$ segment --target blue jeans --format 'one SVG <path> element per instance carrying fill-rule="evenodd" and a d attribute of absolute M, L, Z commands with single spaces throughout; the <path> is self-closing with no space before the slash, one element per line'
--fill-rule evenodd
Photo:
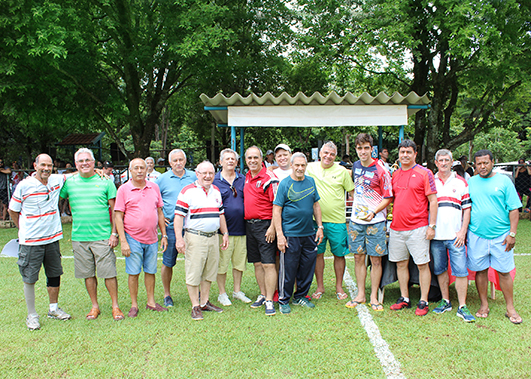
<path fill-rule="evenodd" d="M 157 270 L 158 241 L 152 244 L 144 244 L 137 241 L 129 235 L 125 233 L 130 249 L 130 256 L 125 258 L 126 264 L 126 273 L 130 275 L 137 275 L 141 273 L 143 267 L 145 273 L 152 274 L 156 274 Z"/>
<path fill-rule="evenodd" d="M 431 251 L 433 259 L 434 269 L 434 274 L 439 275 L 448 270 L 448 256 L 447 251 L 449 252 L 450 258 L 450 263 L 453 275 L 457 277 L 468 277 L 466 251 L 465 246 L 457 247 L 454 245 L 455 239 L 453 240 L 431 240 Z"/>

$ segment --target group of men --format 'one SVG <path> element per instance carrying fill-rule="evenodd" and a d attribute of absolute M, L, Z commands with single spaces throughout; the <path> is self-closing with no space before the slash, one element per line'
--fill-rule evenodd
<path fill-rule="evenodd" d="M 274 302 L 277 290 L 280 314 L 290 314 L 290 304 L 313 308 L 313 300 L 324 295 L 324 254 L 328 243 L 334 259 L 335 293 L 338 301 L 349 298 L 342 288 L 346 254 L 355 253 L 355 273 L 359 290 L 357 296 L 345 305 L 351 309 L 365 302 L 366 255 L 370 255 L 371 269 L 370 307 L 375 311 L 383 311 L 383 305 L 378 302 L 377 291 L 382 275 L 382 257 L 389 253 L 389 260 L 396 263 L 401 296 L 391 310 L 411 308 L 408 283 L 410 255 L 419 271 L 420 299 L 415 313 L 421 317 L 429 312 L 428 295 L 431 278 L 429 263 L 432 258 L 443 298 L 433 312 L 442 313 L 452 309 L 448 288 L 448 252 L 459 301 L 457 315 L 468 322 L 476 320 L 466 306 L 468 269 L 477 271 L 476 281 L 481 305 L 475 317 L 487 317 L 489 312 L 487 300 L 487 268 L 492 267 L 498 272 L 507 307 L 506 315 L 514 324 L 523 322 L 513 306 L 513 283 L 509 273 L 514 267 L 513 249 L 520 203 L 510 179 L 492 172 L 493 158 L 489 151 L 479 150 L 475 157 L 478 174 L 468 183 L 451 171 L 453 158 L 450 151 L 442 149 L 435 155 L 436 174 L 416 163 L 416 144 L 409 140 L 402 141 L 398 150 L 401 167 L 392 176 L 382 160 L 372 157 L 373 139 L 363 132 L 354 141 L 358 158 L 350 170 L 336 163 L 337 148 L 333 142 L 326 142 L 319 151 L 319 162 L 308 163 L 306 155 L 292 152 L 288 145 L 280 144 L 274 149 L 276 164 L 266 168 L 261 150 L 253 145 L 244 153 L 248 171 L 245 176 L 236 170 L 239 158 L 235 151 L 227 148 L 220 153 L 221 171 L 216 174 L 214 166 L 208 161 L 201 162 L 194 172 L 186 169 L 186 154 L 180 149 L 172 150 L 168 158 L 171 169 L 152 181 L 147 178 L 151 160 L 133 159 L 129 166 L 131 179 L 117 190 L 103 172 L 95 171 L 93 153 L 81 148 L 75 155 L 77 174 L 52 175 L 52 159 L 44 153 L 35 159 L 36 174 L 20 183 L 11 200 L 9 211 L 19 230 L 20 253 L 18 262 L 23 281 L 28 314 L 26 324 L 30 330 L 41 327 L 35 307 L 34 287 L 41 265 L 45 266 L 50 303 L 48 317 L 65 320 L 71 317 L 57 305 L 62 270 L 58 241 L 63 236 L 57 206 L 59 196 L 70 201 L 73 217 L 72 236 L 76 278 L 83 278 L 93 307 L 85 318 L 96 319 L 100 314 L 97 293 L 97 277 L 103 278 L 112 302 L 112 316 L 116 321 L 125 318 L 118 305 L 116 258 L 113 248 L 119 244 L 125 257 L 131 303 L 129 318 L 139 314 L 138 295 L 139 274 L 144 270 L 147 300 L 145 309 L 159 312 L 173 306 L 171 283 L 178 253 L 185 258 L 185 281 L 192 307 L 191 319 L 202 320 L 204 311 L 224 311 L 209 301 L 211 283 L 216 280 L 219 290 L 218 302 L 224 307 L 232 304 L 226 289 L 226 279 L 230 261 L 234 280 L 232 299 L 251 304 L 252 309 L 264 306 L 266 316 L 276 314 Z M 259 293 L 254 303 L 241 289 L 243 273 L 247 262 L 253 263 Z M 154 293 L 159 238 L 157 228 L 162 234 L 160 247 L 163 252 L 161 275 L 164 292 L 164 306 L 156 303 Z M 353 196 L 353 211 L 347 227 L 345 215 L 345 192 Z M 393 203 L 393 219 L 387 237 L 387 208 Z M 315 272 L 317 286 L 315 292 L 308 296 Z"/>

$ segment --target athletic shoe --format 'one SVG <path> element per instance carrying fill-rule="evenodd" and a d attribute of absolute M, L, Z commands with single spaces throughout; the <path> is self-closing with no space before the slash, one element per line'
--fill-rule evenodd
<path fill-rule="evenodd" d="M 214 311 L 220 313 L 224 312 L 223 311 L 223 309 L 214 305 L 209 301 L 207 301 L 207 302 L 205 305 L 201 306 L 201 311 Z"/>
<path fill-rule="evenodd" d="M 257 308 L 261 307 L 264 303 L 266 299 L 265 300 L 265 296 L 261 294 L 261 295 L 258 296 L 256 301 L 252 304 L 251 303 L 251 308 Z"/>
<path fill-rule="evenodd" d="M 192 319 L 195 320 L 203 320 L 203 315 L 200 306 L 195 306 L 192 308 L 191 315 Z"/>
<path fill-rule="evenodd" d="M 442 299 L 439 303 L 437 307 L 432 311 L 437 314 L 441 314 L 447 311 L 451 311 L 452 309 L 452 305 L 450 301 L 446 301 L 445 299 Z"/>
<path fill-rule="evenodd" d="M 475 322 L 476 320 L 474 316 L 471 313 L 466 306 L 467 305 L 464 305 L 457 310 L 456 316 L 460 317 L 466 322 Z"/>
<path fill-rule="evenodd" d="M 295 299 L 291 302 L 295 305 L 298 305 L 304 307 L 313 308 L 316 306 L 312 302 L 305 297 L 302 297 L 298 299 Z"/>
<path fill-rule="evenodd" d="M 171 296 L 166 296 L 164 299 L 164 306 L 170 308 L 168 307 L 173 307 L 174 305 L 173 300 Z"/>
<path fill-rule="evenodd" d="M 218 294 L 218 301 L 221 305 L 225 306 L 229 306 L 233 304 L 232 303 L 229 298 L 227 294 L 228 293 Z"/>
<path fill-rule="evenodd" d="M 245 303 L 251 303 L 252 301 L 251 299 L 246 296 L 244 292 L 240 291 L 238 292 L 233 292 L 233 298 L 241 301 Z"/>
<path fill-rule="evenodd" d="M 409 301 L 406 302 L 403 297 L 400 297 L 395 304 L 394 304 L 389 308 L 392 310 L 400 310 L 404 308 L 411 308 L 411 302 Z"/>
<path fill-rule="evenodd" d="M 30 314 L 29 316 L 28 314 L 26 321 L 26 325 L 29 330 L 36 330 L 40 329 L 39 316 L 36 314 Z"/>
<path fill-rule="evenodd" d="M 290 314 L 291 312 L 291 308 L 289 304 L 279 304 L 279 310 L 281 314 Z"/>
<path fill-rule="evenodd" d="M 48 313 L 48 317 L 51 318 L 59 320 L 68 320 L 72 317 L 70 315 L 65 312 L 60 308 L 56 308 L 58 309 L 55 311 L 49 311 Z"/>
<path fill-rule="evenodd" d="M 418 316 L 425 316 L 429 311 L 429 306 L 427 302 L 421 300 L 418 304 L 415 313 Z"/>
<path fill-rule="evenodd" d="M 266 316 L 271 316 L 276 314 L 273 301 L 265 301 L 265 312 Z"/>

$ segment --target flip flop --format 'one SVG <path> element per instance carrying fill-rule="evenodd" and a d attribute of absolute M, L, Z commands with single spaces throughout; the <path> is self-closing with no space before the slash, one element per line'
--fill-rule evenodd
<path fill-rule="evenodd" d="M 355 308 L 360 304 L 365 304 L 365 301 L 361 302 L 354 300 L 352 300 L 348 302 L 344 305 L 348 308 L 352 308 L 351 309 Z"/>
<path fill-rule="evenodd" d="M 476 317 L 481 318 L 487 318 L 489 314 L 490 310 L 490 309 L 485 310 L 487 311 L 482 312 L 481 313 L 479 309 L 476 313 Z"/>
<path fill-rule="evenodd" d="M 321 297 L 322 297 L 324 293 L 322 292 L 317 291 L 312 294 L 312 298 L 318 300 L 316 299 L 321 299 Z"/>
<path fill-rule="evenodd" d="M 86 315 L 86 319 L 89 320 L 93 320 L 97 319 L 101 312 L 100 312 L 99 308 L 92 308 L 90 312 Z"/>
<path fill-rule="evenodd" d="M 348 298 L 348 295 L 347 294 L 343 292 L 344 293 L 338 293 L 340 292 L 336 293 L 336 296 L 338 300 L 344 300 Z"/>
<path fill-rule="evenodd" d="M 380 312 L 384 310 L 383 305 L 378 303 L 371 303 L 370 305 L 373 311 Z"/>
<path fill-rule="evenodd" d="M 516 313 L 510 316 L 509 315 L 508 313 L 505 313 L 505 317 L 506 317 L 514 324 L 521 324 L 523 321 L 523 319 Z"/>

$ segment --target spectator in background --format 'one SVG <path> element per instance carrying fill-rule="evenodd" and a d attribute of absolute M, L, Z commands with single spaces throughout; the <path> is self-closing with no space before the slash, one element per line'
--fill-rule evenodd
<path fill-rule="evenodd" d="M 2 210 L 2 220 L 8 219 L 7 213 L 8 207 L 9 197 L 9 186 L 10 176 L 12 172 L 10 168 L 4 165 L 4 160 L 0 157 L 0 199 Z"/>
<path fill-rule="evenodd" d="M 531 201 L 531 193 L 530 189 L 531 185 L 531 167 L 527 165 L 524 159 L 519 159 L 518 164 L 520 165 L 516 171 L 515 176 L 515 187 L 521 201 L 523 202 L 523 196 L 526 195 L 527 197 L 527 202 L 525 212 L 529 212 Z"/>
<path fill-rule="evenodd" d="M 11 179 L 12 189 L 12 193 L 15 191 L 16 187 L 24 177 L 24 173 L 21 171 L 14 171 L 17 170 L 21 170 L 21 168 L 15 160 L 12 164 L 13 170 L 12 169 Z"/>
<path fill-rule="evenodd" d="M 146 180 L 152 181 L 152 182 L 157 180 L 157 178 L 162 174 L 155 170 L 154 169 L 155 161 L 153 157 L 148 157 L 145 159 L 147 166 L 147 173 Z"/>
<path fill-rule="evenodd" d="M 382 150 L 379 154 L 380 158 L 380 160 L 383 164 L 386 169 L 390 172 L 391 172 L 391 168 L 388 162 L 389 153 L 387 148 L 382 148 Z"/>
<path fill-rule="evenodd" d="M 473 175 L 474 177 L 474 171 L 473 167 L 468 164 L 468 160 L 466 156 L 464 155 L 459 158 L 459 160 L 463 168 L 468 175 L 469 175 L 468 180 L 465 176 L 465 179 L 468 181 Z"/>
<path fill-rule="evenodd" d="M 344 154 L 346 155 L 343 155 L 342 159 L 339 164 L 343 166 L 348 169 L 351 169 L 352 165 L 351 159 L 349 154 Z"/>
<path fill-rule="evenodd" d="M 102 170 L 103 174 L 104 174 L 110 178 L 111 182 L 115 184 L 115 178 L 113 172 L 114 167 L 113 163 L 109 161 L 105 161 L 103 165 L 103 169 Z"/>
<path fill-rule="evenodd" d="M 157 159 L 157 166 L 161 166 L 154 169 L 156 170 L 156 171 L 162 174 L 166 172 L 168 168 L 164 167 L 166 163 L 164 158 L 162 158 L 162 157 Z"/>
<path fill-rule="evenodd" d="M 274 157 L 274 151 L 272 150 L 267 150 L 265 159 L 264 163 L 265 163 L 266 168 L 272 167 L 272 169 L 274 169 L 278 167 L 278 164 L 275 162 Z"/>
<path fill-rule="evenodd" d="M 470 177 L 465 171 L 460 161 L 457 160 L 453 162 L 452 167 L 452 171 L 453 171 L 458 175 L 467 181 L 471 178 Z"/>

